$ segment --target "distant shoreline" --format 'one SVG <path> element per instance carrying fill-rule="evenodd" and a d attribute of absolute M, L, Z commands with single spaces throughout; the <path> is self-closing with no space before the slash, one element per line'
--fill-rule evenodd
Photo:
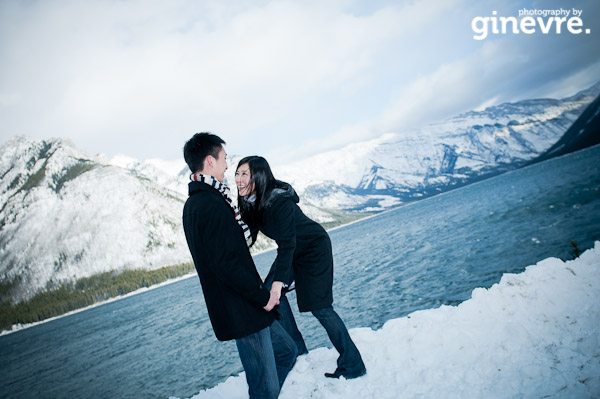
<path fill-rule="evenodd" d="M 194 272 L 182 276 L 164 281 L 164 282 L 147 287 L 141 288 L 126 294 L 118 296 L 83 307 L 66 313 L 61 315 L 52 317 L 47 319 L 32 323 L 22 324 L 14 324 L 10 330 L 4 330 L 0 331 L 0 336 L 4 336 L 59 319 L 65 317 L 69 316 L 88 310 L 135 295 L 183 280 L 193 277 L 198 275 Z M 327 230 L 328 232 L 371 218 L 380 214 L 388 212 L 396 208 L 395 208 L 374 214 L 359 218 L 350 222 L 333 227 Z M 252 256 L 256 256 L 266 252 L 274 250 L 275 248 L 262 250 L 252 255 Z"/>
<path fill-rule="evenodd" d="M 86 306 L 66 313 L 61 315 L 42 320 L 37 322 L 24 324 L 14 324 L 10 330 L 3 330 L 0 332 L 0 336 L 11 334 L 17 332 L 42 324 L 46 323 L 94 308 L 132 296 L 158 288 L 162 286 L 174 283 L 198 275 L 195 273 L 188 273 L 188 274 L 159 283 L 148 287 L 144 287 L 123 295 L 121 295 Z"/>

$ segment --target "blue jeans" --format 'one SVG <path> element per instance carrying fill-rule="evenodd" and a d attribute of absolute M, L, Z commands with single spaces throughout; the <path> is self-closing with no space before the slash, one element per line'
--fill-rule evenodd
<path fill-rule="evenodd" d="M 295 344 L 278 322 L 274 321 L 271 326 L 242 338 L 236 339 L 236 343 L 241 361 L 246 374 L 246 378 L 249 388 L 249 399 L 274 399 L 278 397 L 282 386 L 297 357 L 297 350 Z"/>
<path fill-rule="evenodd" d="M 360 374 L 365 368 L 362 358 L 357 348 L 351 338 L 345 325 L 339 316 L 331 306 L 322 309 L 311 311 L 325 329 L 331 342 L 339 354 L 337 361 L 337 369 L 346 373 L 351 374 Z"/>

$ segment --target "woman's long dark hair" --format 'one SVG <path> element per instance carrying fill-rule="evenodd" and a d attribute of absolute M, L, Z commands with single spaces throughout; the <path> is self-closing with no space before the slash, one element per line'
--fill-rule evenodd
<path fill-rule="evenodd" d="M 260 156 L 249 156 L 240 160 L 236 169 L 245 164 L 249 165 L 250 177 L 249 186 L 254 185 L 254 192 L 256 198 L 253 204 L 245 200 L 238 194 L 238 205 L 242 218 L 249 226 L 257 227 L 261 225 L 266 201 L 275 187 L 277 182 L 266 159 Z"/>

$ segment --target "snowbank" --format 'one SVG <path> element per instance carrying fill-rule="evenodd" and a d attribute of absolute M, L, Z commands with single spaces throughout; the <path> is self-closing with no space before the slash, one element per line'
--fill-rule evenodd
<path fill-rule="evenodd" d="M 323 373 L 334 370 L 337 354 L 334 349 L 319 348 L 300 358 L 285 383 L 279 398 L 286 399 L 311 398 L 342 398 L 346 399 L 389 398 L 593 398 L 600 397 L 600 277 L 600 241 L 574 261 L 565 262 L 554 258 L 546 259 L 518 274 L 505 274 L 499 283 L 488 289 L 478 288 L 473 291 L 472 298 L 458 305 L 416 312 L 406 317 L 388 321 L 381 329 L 358 328 L 349 331 L 361 352 L 368 369 L 367 376 L 354 380 L 333 380 L 324 378 Z M 209 390 L 200 392 L 193 399 L 220 398 L 224 399 L 247 398 L 245 378 L 242 373 Z"/>

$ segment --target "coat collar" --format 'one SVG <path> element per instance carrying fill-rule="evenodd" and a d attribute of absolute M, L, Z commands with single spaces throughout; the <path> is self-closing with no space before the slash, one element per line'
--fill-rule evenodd
<path fill-rule="evenodd" d="M 190 196 L 194 194 L 196 194 L 200 192 L 208 192 L 216 194 L 222 197 L 221 193 L 215 188 L 207 184 L 197 181 L 193 181 L 188 184 L 188 195 Z"/>
<path fill-rule="evenodd" d="M 266 199 L 265 204 L 266 207 L 270 207 L 275 201 L 282 198 L 286 198 L 291 200 L 295 203 L 299 203 L 299 198 L 292 186 L 288 183 L 276 180 L 275 187 L 271 192 L 268 198 Z"/>

